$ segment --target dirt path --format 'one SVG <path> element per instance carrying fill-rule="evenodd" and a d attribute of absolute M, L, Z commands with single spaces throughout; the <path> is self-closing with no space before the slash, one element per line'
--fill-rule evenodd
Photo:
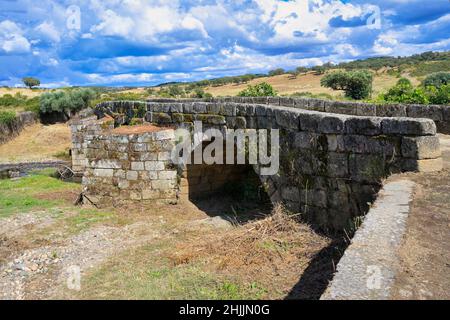
<path fill-rule="evenodd" d="M 9 254 L 9 259 L 3 263 L 0 269 L 0 285 L 1 299 L 42 299 L 55 297 L 60 287 L 65 285 L 72 272 L 79 270 L 81 274 L 103 262 L 107 258 L 114 254 L 131 247 L 140 245 L 160 235 L 149 222 L 137 222 L 123 227 L 99 226 L 60 241 L 48 241 L 48 245 L 38 245 L 29 249 L 25 245 L 21 246 L 19 239 L 27 229 L 25 226 L 43 228 L 52 224 L 52 218 L 28 214 L 3 221 L 2 235 L 8 234 L 10 241 L 15 244 L 15 248 L 10 248 L 13 252 Z"/>
<path fill-rule="evenodd" d="M 444 160 L 444 170 L 438 173 L 416 174 L 408 174 L 406 175 L 417 183 L 417 187 L 408 221 L 407 229 L 402 246 L 399 253 L 402 269 L 396 280 L 392 297 L 396 299 L 450 299 L 450 189 L 450 136 L 441 135 L 441 144 Z"/>

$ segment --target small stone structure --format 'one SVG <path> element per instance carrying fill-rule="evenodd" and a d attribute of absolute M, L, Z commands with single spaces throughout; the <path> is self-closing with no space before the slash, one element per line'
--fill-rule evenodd
<path fill-rule="evenodd" d="M 183 186 L 194 184 L 184 168 L 176 168 L 158 155 L 160 151 L 167 152 L 172 140 L 166 138 L 167 147 L 157 151 L 150 146 L 169 132 L 153 133 L 146 138 L 141 135 L 115 135 L 113 128 L 126 124 L 146 122 L 163 126 L 192 128 L 193 121 L 202 121 L 205 129 L 216 128 L 222 131 L 229 129 L 280 129 L 280 171 L 272 176 L 259 176 L 272 202 L 283 201 L 292 211 L 301 212 L 313 223 L 324 228 L 339 229 L 346 228 L 354 217 L 365 213 L 379 190 L 383 179 L 393 173 L 409 171 L 427 171 L 440 170 L 442 166 L 439 142 L 434 121 L 430 119 L 398 117 L 383 117 L 330 113 L 322 110 L 328 104 L 320 100 L 296 100 L 288 98 L 265 97 L 261 98 L 237 98 L 215 99 L 211 101 L 181 100 L 121 101 L 100 103 L 95 110 L 96 116 L 72 121 L 74 170 L 84 173 L 83 183 L 86 195 L 93 203 L 107 203 L 133 200 L 156 199 L 177 199 L 182 193 Z M 346 108 L 361 113 L 366 108 L 356 109 L 352 107 Z M 158 190 L 157 195 L 147 193 L 154 189 Z M 281 102 L 293 105 L 289 107 L 280 106 Z M 119 188 L 119 180 L 122 186 L 131 186 L 123 189 Z M 208 188 L 213 189 L 213 183 Z M 308 109 L 322 109 L 317 111 Z"/>

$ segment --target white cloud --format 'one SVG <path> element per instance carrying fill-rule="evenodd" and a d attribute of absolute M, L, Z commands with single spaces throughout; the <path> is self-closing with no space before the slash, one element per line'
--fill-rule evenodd
<path fill-rule="evenodd" d="M 376 40 L 374 45 L 373 47 L 373 51 L 378 54 L 387 55 L 392 53 L 394 48 L 395 47 L 399 44 L 398 40 L 392 35 L 388 34 L 381 34 Z"/>
<path fill-rule="evenodd" d="M 173 1 L 169 2 L 165 1 L 126 0 L 122 1 L 101 1 L 94 0 L 91 7 L 97 14 L 101 21 L 90 29 L 92 33 L 98 33 L 104 35 L 125 37 L 132 40 L 147 42 L 158 42 L 158 36 L 172 32 L 185 30 L 190 31 L 196 31 L 203 37 L 207 37 L 208 35 L 204 26 L 200 20 L 190 14 L 181 11 L 178 1 Z"/>
<path fill-rule="evenodd" d="M 8 54 L 19 54 L 29 52 L 31 47 L 30 43 L 27 38 L 24 37 L 22 29 L 15 23 L 9 20 L 5 20 L 0 23 L 0 50 L 1 50 Z"/>
<path fill-rule="evenodd" d="M 41 37 L 44 37 L 54 42 L 60 42 L 60 38 L 61 38 L 59 31 L 55 29 L 54 23 L 45 21 L 36 27 L 36 31 L 38 32 Z"/>

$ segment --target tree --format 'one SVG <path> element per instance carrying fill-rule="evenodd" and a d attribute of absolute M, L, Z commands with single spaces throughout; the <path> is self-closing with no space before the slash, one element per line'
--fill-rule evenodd
<path fill-rule="evenodd" d="M 245 97 L 249 97 L 268 96 L 276 96 L 277 94 L 276 90 L 274 90 L 272 86 L 266 82 L 262 82 L 253 86 L 251 85 L 250 85 L 245 89 L 238 94 L 238 96 Z"/>
<path fill-rule="evenodd" d="M 301 66 L 296 68 L 296 73 L 299 74 L 307 73 L 310 70 L 306 67 L 303 67 Z"/>
<path fill-rule="evenodd" d="M 45 93 L 40 96 L 40 112 L 44 114 L 47 113 L 51 113 L 55 112 L 62 113 L 69 119 L 71 113 L 78 111 L 89 106 L 89 102 L 95 97 L 95 92 L 90 89 L 76 89 L 78 90 L 64 91 L 60 91 Z"/>
<path fill-rule="evenodd" d="M 441 87 L 439 86 L 450 84 L 450 72 L 438 72 L 436 73 L 430 74 L 430 75 L 426 77 L 422 84 L 425 87 L 429 86 L 433 86 L 437 88 Z"/>
<path fill-rule="evenodd" d="M 213 96 L 209 93 L 207 93 L 201 88 L 196 88 L 195 90 L 194 88 L 194 93 L 190 96 L 193 98 L 209 98 Z"/>
<path fill-rule="evenodd" d="M 364 70 L 360 70 L 356 71 L 336 71 L 328 74 L 324 76 L 321 80 L 321 85 L 325 87 L 331 88 L 334 90 L 343 90 L 346 96 L 355 99 L 364 99 L 370 97 L 372 89 L 373 75 L 371 72 Z"/>
<path fill-rule="evenodd" d="M 30 88 L 30 89 L 36 86 L 39 86 L 40 84 L 40 80 L 36 78 L 30 77 L 24 77 L 22 80 L 25 85 L 26 86 Z"/>
<path fill-rule="evenodd" d="M 321 75 L 325 73 L 326 71 L 326 67 L 322 66 L 316 66 L 312 67 L 312 69 L 313 70 L 315 75 Z"/>
<path fill-rule="evenodd" d="M 268 75 L 271 76 L 273 76 L 285 74 L 285 70 L 281 68 L 277 68 L 277 69 L 269 71 Z"/>

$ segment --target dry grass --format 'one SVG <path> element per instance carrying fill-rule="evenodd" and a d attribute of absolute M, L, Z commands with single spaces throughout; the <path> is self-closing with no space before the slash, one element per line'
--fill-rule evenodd
<path fill-rule="evenodd" d="M 306 74 L 295 77 L 286 74 L 272 77 L 266 77 L 255 79 L 246 84 L 241 84 L 237 85 L 233 84 L 229 84 L 218 87 L 208 87 L 205 91 L 210 93 L 215 96 L 232 96 L 237 94 L 249 85 L 254 85 L 262 82 L 266 82 L 273 86 L 277 90 L 280 95 L 287 95 L 299 92 L 309 92 L 313 94 L 319 94 L 323 93 L 328 94 L 334 97 L 338 97 L 343 95 L 343 91 L 335 91 L 321 86 L 320 81 L 323 75 L 315 75 L 311 73 Z M 393 86 L 398 80 L 398 78 L 385 72 L 380 71 L 374 76 L 373 91 L 373 95 L 375 96 Z M 413 83 L 416 86 L 419 82 L 417 79 L 405 74 Z"/>
<path fill-rule="evenodd" d="M 271 215 L 261 220 L 257 220 L 234 228 L 224 233 L 203 234 L 200 239 L 193 240 L 181 243 L 172 251 L 169 257 L 175 266 L 195 263 L 202 261 L 209 270 L 237 278 L 243 283 L 257 283 L 268 290 L 266 298 L 282 298 L 289 294 L 291 290 L 305 274 L 305 270 L 310 266 L 312 260 L 323 250 L 332 244 L 332 239 L 323 236 L 316 233 L 306 224 L 298 221 L 298 216 L 292 215 L 285 211 L 282 206 L 277 205 Z M 318 289 L 300 293 L 299 298 L 313 298 L 322 289 Z M 322 261 L 332 266 L 331 256 Z"/>
<path fill-rule="evenodd" d="M 41 95 L 43 93 L 48 90 L 44 89 L 33 89 L 33 90 L 26 88 L 0 88 L 0 96 L 2 96 L 6 94 L 14 95 L 17 93 L 19 93 L 26 96 L 30 98 Z"/>
<path fill-rule="evenodd" d="M 57 159 L 56 155 L 66 153 L 71 144 L 70 130 L 67 124 L 56 124 L 47 126 L 40 124 L 33 124 L 35 125 L 27 126 L 18 136 L 4 144 L 0 145 L 0 163 L 23 162 L 40 161 Z"/>

